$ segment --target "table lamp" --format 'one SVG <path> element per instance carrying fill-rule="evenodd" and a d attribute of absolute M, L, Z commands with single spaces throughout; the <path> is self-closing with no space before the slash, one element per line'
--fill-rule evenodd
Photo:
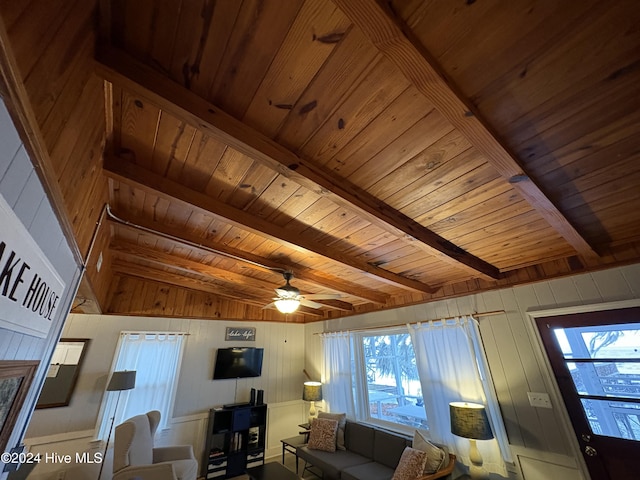
<path fill-rule="evenodd" d="M 309 381 L 304 383 L 303 392 L 303 400 L 310 402 L 309 423 L 310 425 L 312 421 L 316 416 L 315 401 L 322 401 L 322 384 L 318 382 Z"/>
<path fill-rule="evenodd" d="M 489 480 L 489 474 L 483 466 L 483 461 L 480 453 L 477 447 L 476 440 L 486 440 L 494 438 L 487 414 L 484 406 L 480 404 L 464 402 L 452 402 L 450 405 L 450 410 L 451 432 L 455 435 L 469 439 L 470 443 L 470 448 L 469 457 L 472 464 L 469 471 L 470 477 L 474 480 Z"/>

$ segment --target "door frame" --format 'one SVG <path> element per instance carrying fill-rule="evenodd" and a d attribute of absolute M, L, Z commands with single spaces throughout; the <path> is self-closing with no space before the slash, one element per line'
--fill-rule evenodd
<path fill-rule="evenodd" d="M 532 346 L 541 366 L 541 370 L 545 374 L 543 379 L 558 419 L 568 437 L 569 443 L 579 471 L 585 479 L 591 479 L 589 471 L 583 457 L 582 451 L 565 405 L 537 326 L 536 319 L 553 316 L 558 316 L 635 307 L 640 307 L 640 299 L 625 300 L 590 304 L 583 304 L 551 308 L 539 307 L 534 307 L 527 309 L 526 313 L 528 317 L 526 324 L 531 336 L 535 341 Z"/>

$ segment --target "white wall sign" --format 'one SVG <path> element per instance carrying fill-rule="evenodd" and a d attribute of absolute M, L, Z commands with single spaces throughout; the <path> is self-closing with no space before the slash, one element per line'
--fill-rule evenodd
<path fill-rule="evenodd" d="M 59 306 L 65 284 L 34 240 L 2 196 L 0 194 L 0 327 L 38 337 L 46 337 Z"/>

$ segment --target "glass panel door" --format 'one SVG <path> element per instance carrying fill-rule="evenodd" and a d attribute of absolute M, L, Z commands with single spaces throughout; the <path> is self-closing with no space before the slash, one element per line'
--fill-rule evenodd
<path fill-rule="evenodd" d="M 634 479 L 640 469 L 640 308 L 630 308 L 542 318 L 536 320 L 544 345 L 592 480 Z"/>

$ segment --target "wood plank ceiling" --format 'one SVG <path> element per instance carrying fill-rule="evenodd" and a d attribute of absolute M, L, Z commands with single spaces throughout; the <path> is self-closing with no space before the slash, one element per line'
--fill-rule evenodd
<path fill-rule="evenodd" d="M 320 300 L 321 308 L 300 308 L 288 321 L 313 321 L 555 277 L 640 260 L 640 11 L 634 1 L 446 1 L 395 0 L 383 5 L 373 0 L 185 0 L 172 2 L 101 0 L 95 71 L 105 81 L 106 135 L 104 173 L 109 183 L 110 296 L 102 311 L 114 313 L 284 320 L 284 314 L 260 307 L 270 303 L 286 269 L 295 273 L 292 283 L 305 294 L 340 294 L 336 300 Z M 211 308 L 185 310 L 179 303 L 203 302 Z"/>

